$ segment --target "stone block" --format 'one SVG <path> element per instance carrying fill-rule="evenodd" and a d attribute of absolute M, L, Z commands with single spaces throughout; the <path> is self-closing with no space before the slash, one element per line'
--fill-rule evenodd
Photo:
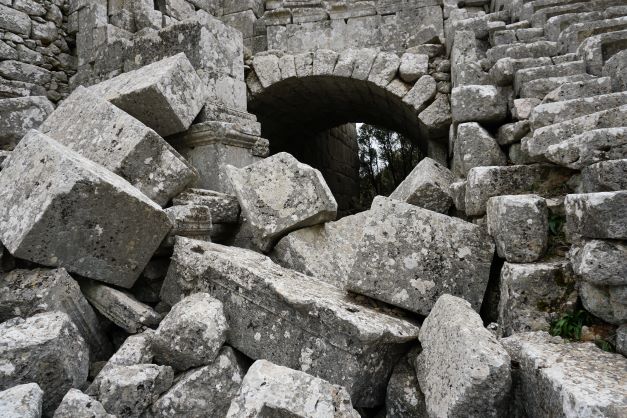
<path fill-rule="evenodd" d="M 423 393 L 420 389 L 415 370 L 406 357 L 396 365 L 388 383 L 385 406 L 386 413 L 386 417 L 405 418 L 428 418 L 427 410 Z"/>
<path fill-rule="evenodd" d="M 512 382 L 510 370 L 510 357 L 492 333 L 484 328 L 482 320 L 466 300 L 446 294 L 441 296 L 424 322 L 420 332 L 422 351 L 417 357 L 415 366 L 419 384 L 424 396 L 429 416 L 440 417 L 463 417 L 471 415 L 485 417 L 503 417 L 505 413 Z"/>
<path fill-rule="evenodd" d="M 427 107 L 427 103 L 435 97 L 437 90 L 437 84 L 433 77 L 429 75 L 422 75 L 406 95 L 402 99 L 403 103 L 410 105 L 414 109 L 416 113 L 420 113 Z"/>
<path fill-rule="evenodd" d="M 584 281 L 597 285 L 620 285 L 627 286 L 627 245 L 617 241 L 592 240 L 587 242 L 580 248 L 573 248 L 573 252 L 571 258 L 574 272 Z"/>
<path fill-rule="evenodd" d="M 574 169 L 581 169 L 589 165 L 602 161 L 613 160 L 627 157 L 627 127 L 619 127 L 615 128 L 605 128 L 593 130 L 571 137 L 561 142 L 549 146 L 546 150 L 545 155 L 551 162 Z"/>
<path fill-rule="evenodd" d="M 3 418 L 40 418 L 42 414 L 43 392 L 37 383 L 28 383 L 15 386 L 0 392 L 0 408 Z"/>
<path fill-rule="evenodd" d="M 28 14 L 10 7 L 10 2 L 7 6 L 0 4 L 0 29 L 11 32 L 27 36 L 30 35 L 32 22 L 28 15 Z"/>
<path fill-rule="evenodd" d="M 31 129 L 37 129 L 41 124 L 54 110 L 53 104 L 45 97 L 33 96 L 35 97 L 24 97 L 4 99 L 0 99 L 0 149 L 12 150 L 26 133 Z"/>
<path fill-rule="evenodd" d="M 574 236 L 582 236 L 587 238 L 606 239 L 627 239 L 627 191 L 618 191 L 614 192 L 605 192 L 567 195 L 564 202 L 566 211 L 567 231 Z"/>
<path fill-rule="evenodd" d="M 611 286 L 596 285 L 586 281 L 579 283 L 579 293 L 583 307 L 595 316 L 611 324 L 618 325 L 627 323 L 627 285 Z"/>
<path fill-rule="evenodd" d="M 428 314 L 438 298 L 446 292 L 468 299 L 476 311 L 480 308 L 487 284 L 494 247 L 485 233 L 480 227 L 464 221 L 384 197 L 377 197 L 373 202 L 348 283 L 348 290 L 424 315 Z"/>
<path fill-rule="evenodd" d="M 604 161 L 585 167 L 581 172 L 581 191 L 585 193 L 609 191 L 627 190 L 627 159 L 620 159 L 618 160 Z"/>
<path fill-rule="evenodd" d="M 196 171 L 168 143 L 155 132 L 122 110 L 110 103 L 94 91 L 79 87 L 56 109 L 40 127 L 42 132 L 83 156 L 101 165 L 126 180 L 159 205 L 163 206 L 174 196 L 181 192 L 191 182 L 196 179 Z"/>
<path fill-rule="evenodd" d="M 114 418 L 115 416 L 107 413 L 101 403 L 77 389 L 70 389 L 63 398 L 61 403 L 54 413 L 54 418 L 88 418 Z"/>
<path fill-rule="evenodd" d="M 449 95 L 438 93 L 432 103 L 428 105 L 425 109 L 418 114 L 418 118 L 420 125 L 421 133 L 426 137 L 436 138 L 439 137 L 445 137 L 451 123 L 451 106 L 449 100 Z M 414 87 L 420 83 L 420 79 Z M 429 94 L 428 90 L 424 93 Z"/>
<path fill-rule="evenodd" d="M 507 158 L 497 142 L 482 126 L 475 122 L 460 123 L 457 128 L 457 135 L 454 145 L 454 171 L 463 176 L 467 175 L 469 170 L 475 167 L 486 166 L 504 166 L 507 162 Z"/>
<path fill-rule="evenodd" d="M 169 220 L 160 207 L 121 178 L 36 131 L 30 131 L 3 166 L 0 176 L 0 240 L 14 256 L 48 266 L 62 266 L 71 272 L 124 287 L 131 287 L 171 227 Z M 124 216 L 113 216 L 122 212 Z"/>
<path fill-rule="evenodd" d="M 42 410 L 45 416 L 51 416 L 67 391 L 74 387 L 80 387 L 86 382 L 89 365 L 89 356 L 87 347 L 75 326 L 64 312 L 46 312 L 24 319 L 18 317 L 0 324 L 0 390 L 4 390 L 20 384 L 37 383 L 44 393 Z"/>
<path fill-rule="evenodd" d="M 548 242 L 548 209 L 545 199 L 536 195 L 504 195 L 488 199 L 487 207 L 487 221 L 488 233 L 494 238 L 498 255 L 510 262 L 525 263 L 536 261 L 543 255 L 547 248 Z"/>
<path fill-rule="evenodd" d="M 265 252 L 269 251 L 281 237 L 293 230 L 334 220 L 337 212 L 337 204 L 329 188 L 318 170 L 299 162 L 288 153 L 278 153 L 264 160 L 240 169 L 227 165 L 227 173 L 242 209 L 242 214 L 250 226 L 253 233 L 254 244 L 261 250 Z"/>
<path fill-rule="evenodd" d="M 251 251 L 209 243 L 179 238 L 175 247 L 173 259 L 162 293 L 163 300 L 172 305 L 185 296 L 198 292 L 207 292 L 222 302 L 230 330 L 226 342 L 253 359 L 263 358 L 345 386 L 356 405 L 373 406 L 383 402 L 386 383 L 393 366 L 407 348 L 408 343 L 416 338 L 418 328 L 409 322 L 356 302 L 344 292 L 315 278 L 280 267 L 264 256 Z"/>
<path fill-rule="evenodd" d="M 211 213 L 209 207 L 202 205 L 191 204 L 187 205 L 175 205 L 163 210 L 167 215 L 174 226 L 166 238 L 161 245 L 162 248 L 171 248 L 174 244 L 175 236 L 183 236 L 200 240 L 211 241 L 212 222 Z"/>
<path fill-rule="evenodd" d="M 453 88 L 450 99 L 451 103 L 451 108 L 453 121 L 458 123 L 474 121 L 478 122 L 495 123 L 500 122 L 506 118 L 507 114 L 507 98 L 497 87 L 486 85 L 466 85 Z M 481 102 L 481 106 L 476 105 Z"/>
<path fill-rule="evenodd" d="M 276 365 L 266 360 L 258 360 L 251 367 L 244 378 L 239 395 L 232 401 L 226 417 L 233 418 L 242 418 L 252 416 L 282 416 L 356 418 L 360 416 L 352 406 L 350 397 L 345 388 L 315 377 L 303 372 Z"/>
<path fill-rule="evenodd" d="M 399 68 L 399 75 L 402 80 L 408 83 L 413 83 L 424 75 L 428 73 L 428 69 L 429 59 L 428 55 L 424 54 L 404 53 L 401 57 Z"/>
<path fill-rule="evenodd" d="M 198 189 L 191 188 L 176 196 L 173 200 L 173 205 L 202 205 L 208 207 L 211 215 L 212 224 L 231 223 L 237 223 L 239 218 L 240 208 L 236 196 L 218 192 L 212 190 Z"/>

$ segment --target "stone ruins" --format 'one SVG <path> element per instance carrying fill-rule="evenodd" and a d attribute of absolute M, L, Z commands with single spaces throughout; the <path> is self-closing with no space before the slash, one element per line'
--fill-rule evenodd
<path fill-rule="evenodd" d="M 0 417 L 73 417 L 460 418 L 627 417 L 627 3 L 619 0 L 0 0 Z M 368 210 L 356 211 L 360 175 L 356 122 L 379 126 L 410 138 L 424 157 L 390 196 L 376 196 Z"/>

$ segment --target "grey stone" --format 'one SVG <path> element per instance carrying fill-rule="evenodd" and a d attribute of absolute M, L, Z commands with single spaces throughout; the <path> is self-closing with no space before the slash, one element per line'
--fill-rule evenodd
<path fill-rule="evenodd" d="M 83 385 L 87 379 L 89 364 L 89 356 L 86 344 L 67 315 L 61 312 L 46 312 L 25 319 L 15 318 L 0 324 L 0 391 L 19 384 L 30 383 L 37 383 L 44 392 L 42 409 L 45 416 L 51 416 L 64 395 L 69 389 Z"/>
<path fill-rule="evenodd" d="M 460 123 L 457 129 L 457 135 L 454 145 L 454 171 L 463 176 L 466 176 L 471 168 L 482 166 L 504 166 L 507 162 L 507 158 L 497 142 L 482 126 L 475 122 Z"/>
<path fill-rule="evenodd" d="M 573 61 L 555 65 L 544 65 L 518 69 L 514 75 L 514 92 L 519 95 L 525 83 L 536 80 L 546 80 L 555 77 L 560 77 L 576 75 L 585 73 L 585 65 L 583 61 Z M 541 99 L 543 97 L 536 97 Z"/>
<path fill-rule="evenodd" d="M 152 341 L 153 353 L 157 362 L 171 366 L 177 370 L 186 370 L 193 367 L 207 365 L 213 362 L 225 340 L 228 329 L 228 325 L 224 316 L 222 303 L 206 293 L 197 293 L 187 297 L 174 305 L 170 311 L 160 323 Z"/>
<path fill-rule="evenodd" d="M 612 93 L 611 78 L 609 77 L 603 77 L 584 81 L 569 82 L 561 85 L 547 94 L 542 101 L 544 103 L 550 103 L 574 99 L 582 97 L 590 97 L 599 95 Z"/>
<path fill-rule="evenodd" d="M 541 78 L 529 81 L 523 83 L 520 89 L 519 96 L 525 98 L 532 98 L 543 99 L 552 91 L 560 86 L 570 83 L 593 80 L 597 77 L 587 74 L 578 74 L 574 75 L 558 77 Z"/>
<path fill-rule="evenodd" d="M 407 358 L 403 358 L 395 367 L 388 383 L 385 406 L 386 410 L 386 418 L 427 418 L 428 416 L 424 396 L 420 389 L 415 370 Z"/>
<path fill-rule="evenodd" d="M 577 300 L 577 293 L 575 289 L 576 281 L 567 262 L 561 260 L 537 263 L 523 264 L 514 264 L 506 262 L 501 269 L 500 282 L 500 296 L 498 310 L 498 317 L 499 331 L 502 336 L 506 337 L 516 333 L 532 331 L 549 331 L 551 324 L 565 314 L 573 311 Z"/>
<path fill-rule="evenodd" d="M 40 127 L 41 131 L 73 150 L 124 178 L 152 200 L 163 206 L 196 178 L 196 171 L 172 147 L 155 132 L 134 118 L 107 101 L 95 92 L 79 87 L 56 109 Z"/>
<path fill-rule="evenodd" d="M 449 102 L 449 95 L 438 93 L 435 97 L 434 101 L 422 111 L 418 114 L 418 118 L 420 125 L 420 129 L 424 136 L 435 138 L 439 136 L 445 136 L 451 123 L 451 106 Z M 420 83 L 420 79 L 416 84 Z"/>
<path fill-rule="evenodd" d="M 17 316 L 28 317 L 42 312 L 57 311 L 66 313 L 75 325 L 89 347 L 92 360 L 105 358 L 109 356 L 112 348 L 101 324 L 92 308 L 84 297 L 77 283 L 63 268 L 52 270 L 41 269 L 29 270 L 14 270 L 0 277 L 0 323 Z"/>
<path fill-rule="evenodd" d="M 423 75 L 414 85 L 408 93 L 403 97 L 402 102 L 411 106 L 418 113 L 422 112 L 426 108 L 429 101 L 435 97 L 437 89 L 437 82 L 429 75 Z"/>
<path fill-rule="evenodd" d="M 487 205 L 487 221 L 488 233 L 494 238 L 498 255 L 510 262 L 526 263 L 538 260 L 546 251 L 548 243 L 548 209 L 544 198 L 536 195 L 506 195 L 489 198 Z"/>
<path fill-rule="evenodd" d="M 177 205 L 164 209 L 165 212 L 174 226 L 162 244 L 162 247 L 171 248 L 174 244 L 175 236 L 182 236 L 202 240 L 211 241 L 212 221 L 210 208 L 204 205 L 192 204 L 187 205 Z"/>
<path fill-rule="evenodd" d="M 621 159 L 619 160 L 604 161 L 585 167 L 581 172 L 581 189 L 584 193 L 625 190 L 627 189 L 627 159 Z"/>
<path fill-rule="evenodd" d="M 627 357 L 627 324 L 618 327 L 616 334 L 616 348 L 617 352 Z"/>
<path fill-rule="evenodd" d="M 149 364 L 126 366 L 114 366 L 102 373 L 98 388 L 97 398 L 108 412 L 119 417 L 138 418 L 153 402 L 157 401 L 160 395 L 172 386 L 174 374 L 171 367 Z"/>
<path fill-rule="evenodd" d="M 452 197 L 454 206 L 458 211 L 465 212 L 465 199 L 466 187 L 467 181 L 459 181 L 451 184 L 449 191 Z"/>
<path fill-rule="evenodd" d="M 429 417 L 465 417 L 469 416 L 500 417 L 504 414 L 512 382 L 510 371 L 510 357 L 492 333 L 483 327 L 483 323 L 480 317 L 464 299 L 445 294 L 441 296 L 424 322 L 420 332 L 422 351 L 416 359 L 416 371 L 421 390 L 424 394 Z"/>
<path fill-rule="evenodd" d="M 466 85 L 453 88 L 450 99 L 451 101 L 452 117 L 453 121 L 458 123 L 471 121 L 496 123 L 502 121 L 507 116 L 507 101 L 505 96 L 497 87 L 486 85 Z M 476 105 L 481 102 L 481 106 Z"/>
<path fill-rule="evenodd" d="M 534 108 L 542 102 L 538 99 L 532 98 L 524 98 L 520 99 L 515 99 L 513 102 L 513 106 L 511 110 L 512 116 L 514 119 L 521 120 L 527 120 L 529 119 Z"/>
<path fill-rule="evenodd" d="M 95 94 L 106 99 L 157 132 L 160 136 L 166 136 L 185 131 L 189 128 L 204 104 L 206 95 L 202 82 L 184 53 L 180 53 L 172 57 L 166 58 L 136 70 L 125 73 L 91 87 L 90 90 Z"/>
<path fill-rule="evenodd" d="M 0 148 L 10 150 L 14 148 L 21 139 L 29 130 L 38 128 L 43 121 L 53 112 L 54 108 L 53 104 L 45 97 L 33 96 L 35 97 L 24 97 L 4 99 L 0 99 Z"/>
<path fill-rule="evenodd" d="M 572 255 L 573 270 L 582 280 L 597 285 L 627 285 L 627 245 L 617 241 L 592 240 L 585 243 L 581 248 L 577 248 Z"/>
<path fill-rule="evenodd" d="M 452 204 L 452 199 L 449 193 L 449 188 L 454 179 L 453 175 L 446 167 L 425 156 L 414 168 L 394 191 L 390 194 L 390 198 L 405 202 L 426 209 L 442 213 L 446 213 Z"/>
<path fill-rule="evenodd" d="M 579 288 L 579 294 L 583 305 L 585 309 L 594 315 L 609 323 L 617 325 L 623 324 L 627 322 L 627 305 L 626 301 L 627 285 L 615 286 L 610 286 L 596 285 L 585 281 L 580 283 Z"/>
<path fill-rule="evenodd" d="M 337 212 L 337 204 L 331 192 L 319 171 L 299 162 L 288 153 L 279 153 L 262 161 L 240 169 L 227 165 L 227 173 L 240 203 L 242 214 L 246 219 L 253 233 L 254 243 L 261 251 L 268 252 L 280 238 L 293 230 L 334 220 Z"/>
<path fill-rule="evenodd" d="M 5 79 L 34 84 L 43 85 L 50 83 L 52 77 L 52 73 L 45 69 L 35 65 L 14 60 L 0 61 L 0 76 L 4 77 Z"/>
<path fill-rule="evenodd" d="M 618 159 L 627 157 L 627 127 L 620 128 L 603 128 L 590 131 L 571 137 L 566 140 L 548 147 L 545 154 L 548 159 L 554 163 L 574 169 L 581 169 L 589 165 L 602 161 Z"/>
<path fill-rule="evenodd" d="M 173 205 L 184 205 L 191 204 L 208 206 L 211 215 L 211 219 L 213 224 L 226 223 L 237 223 L 239 218 L 240 208 L 239 204 L 235 196 L 210 190 L 198 189 L 189 189 L 176 196 L 173 200 Z"/>
<path fill-rule="evenodd" d="M 618 191 L 614 192 L 605 192 L 582 194 L 571 194 L 567 195 L 564 202 L 566 210 L 567 231 L 575 236 L 600 239 L 627 239 L 627 191 Z"/>
<path fill-rule="evenodd" d="M 179 238 L 175 247 L 173 259 L 162 293 L 162 299 L 172 305 L 186 295 L 198 292 L 207 292 L 222 302 L 230 330 L 227 340 L 229 344 L 253 359 L 264 358 L 345 386 L 356 405 L 373 406 L 383 402 L 386 382 L 392 367 L 407 347 L 407 343 L 416 338 L 418 328 L 409 322 L 358 303 L 342 291 L 317 279 L 278 266 L 265 256 L 251 251 L 209 243 Z"/>
<path fill-rule="evenodd" d="M 522 120 L 517 122 L 506 124 L 499 127 L 496 138 L 498 145 L 507 145 L 512 144 L 518 142 L 529 133 L 530 129 L 528 120 Z"/>
<path fill-rule="evenodd" d="M 277 416 L 340 418 L 356 418 L 360 416 L 352 407 L 350 396 L 345 388 L 331 383 L 303 372 L 276 365 L 266 360 L 258 360 L 251 367 L 244 378 L 239 395 L 232 401 L 226 417 L 233 418 L 241 418 L 253 416 Z"/>
<path fill-rule="evenodd" d="M 371 82 L 380 87 L 385 87 L 393 80 L 398 71 L 400 63 L 400 58 L 395 53 L 383 51 L 377 55 L 374 61 L 370 72 L 368 76 L 368 81 Z"/>
<path fill-rule="evenodd" d="M 232 348 L 224 346 L 214 361 L 208 365 L 191 370 L 177 377 L 172 387 L 166 392 L 151 406 L 146 415 L 158 417 L 221 418 L 225 416 L 232 401 L 237 395 L 244 377 L 245 371 Z"/>
<path fill-rule="evenodd" d="M 113 288 L 103 284 L 86 280 L 81 283 L 81 289 L 89 302 L 104 316 L 128 332 L 133 334 L 141 331 L 146 327 L 155 326 L 160 322 L 161 316 L 150 307 L 136 300 L 128 293 Z"/>
<path fill-rule="evenodd" d="M 504 86 L 511 85 L 514 81 L 515 74 L 520 70 L 536 67 L 552 65 L 552 61 L 549 57 L 527 58 L 513 58 L 507 57 L 498 60 L 489 70 L 489 74 L 492 81 L 498 86 Z"/>
<path fill-rule="evenodd" d="M 15 386 L 0 392 L 0 408 L 3 418 L 40 418 L 42 414 L 43 390 L 35 383 L 28 383 Z"/>
<path fill-rule="evenodd" d="M 0 29 L 24 35 L 29 35 L 31 31 L 31 20 L 27 14 L 7 6 L 0 4 Z"/>
<path fill-rule="evenodd" d="M 387 198 L 377 197 L 373 202 L 360 244 L 348 284 L 348 290 L 425 315 L 429 313 L 438 298 L 446 292 L 466 298 L 477 311 L 480 307 L 487 284 L 494 247 L 481 228 L 470 223 Z"/>
<path fill-rule="evenodd" d="M 428 67 L 429 59 L 428 55 L 424 54 L 405 53 L 401 57 L 399 68 L 399 75 L 402 80 L 408 83 L 413 83 L 424 75 L 428 73 Z"/>
<path fill-rule="evenodd" d="M 172 225 L 161 208 L 124 180 L 42 134 L 31 130 L 3 166 L 0 176 L 0 240 L 14 256 L 49 266 L 62 266 L 72 273 L 130 288 Z M 19 188 L 15 186 L 19 178 Z M 123 213 L 123 217 L 113 215 Z"/>
<path fill-rule="evenodd" d="M 115 416 L 107 413 L 102 404 L 93 398 L 76 389 L 70 389 L 65 395 L 61 403 L 54 413 L 54 418 L 114 418 Z"/>
<path fill-rule="evenodd" d="M 545 332 L 517 334 L 501 341 L 514 361 L 520 366 L 515 376 L 515 397 L 519 399 L 524 412 L 528 416 L 557 416 L 570 417 L 593 416 L 619 417 L 624 415 L 627 411 L 624 400 L 624 386 L 622 382 L 627 366 L 627 360 L 620 355 L 604 352 L 591 343 L 567 342 L 557 337 L 551 337 Z"/>

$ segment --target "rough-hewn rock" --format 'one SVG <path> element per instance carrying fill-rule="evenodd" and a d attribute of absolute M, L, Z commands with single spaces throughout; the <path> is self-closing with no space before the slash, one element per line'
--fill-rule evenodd
<path fill-rule="evenodd" d="M 226 416 L 230 418 L 242 418 L 252 416 L 280 416 L 356 418 L 360 416 L 352 407 L 350 397 L 345 388 L 315 377 L 303 372 L 276 365 L 264 360 L 258 360 L 251 367 L 244 378 L 239 395 L 233 400 Z"/>
<path fill-rule="evenodd" d="M 35 383 L 28 383 L 15 386 L 0 392 L 0 412 L 3 418 L 40 418 L 42 414 L 43 390 Z"/>
<path fill-rule="evenodd" d="M 93 398 L 76 389 L 70 389 L 63 398 L 62 402 L 56 410 L 53 418 L 114 418 L 114 416 L 107 413 L 102 404 Z"/>
<path fill-rule="evenodd" d="M 582 280 L 579 285 L 579 294 L 584 308 L 591 313 L 609 323 L 619 325 L 627 322 L 627 285 L 612 286 L 596 285 Z"/>
<path fill-rule="evenodd" d="M 482 166 L 502 166 L 506 165 L 507 159 L 496 140 L 483 128 L 477 122 L 461 123 L 457 128 L 457 135 L 454 145 L 454 171 L 458 172 L 461 176 L 466 176 L 471 168 Z"/>
<path fill-rule="evenodd" d="M 578 247 L 571 258 L 574 272 L 578 275 L 585 281 L 598 285 L 627 285 L 627 245 L 617 241 L 592 240 L 587 242 L 580 249 Z"/>
<path fill-rule="evenodd" d="M 616 192 L 605 192 L 582 194 L 573 194 L 567 195 L 564 202 L 566 210 L 567 224 L 567 229 L 571 234 L 584 236 L 588 238 L 605 239 L 627 239 L 627 191 L 618 191 Z"/>
<path fill-rule="evenodd" d="M 385 406 L 387 418 L 427 418 L 428 416 L 424 396 L 421 390 L 417 379 L 415 370 L 409 362 L 407 358 L 403 358 L 396 366 L 388 383 Z"/>
<path fill-rule="evenodd" d="M 54 110 L 53 104 L 45 97 L 34 96 L 32 97 L 22 97 L 16 98 L 0 99 L 0 149 L 13 149 L 21 139 L 29 130 L 38 128 L 41 124 Z"/>
<path fill-rule="evenodd" d="M 463 297 L 470 301 L 474 309 L 479 310 L 487 284 L 494 247 L 481 228 L 470 223 L 387 198 L 377 197 L 373 202 L 347 286 L 349 290 L 425 315 L 429 313 L 438 298 L 445 292 Z"/>

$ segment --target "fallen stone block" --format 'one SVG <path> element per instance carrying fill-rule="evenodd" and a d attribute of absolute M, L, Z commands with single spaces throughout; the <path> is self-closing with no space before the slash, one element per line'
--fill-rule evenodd
<path fill-rule="evenodd" d="M 627 285 L 615 286 L 610 286 L 596 285 L 589 282 L 582 281 L 579 285 L 579 294 L 583 305 L 585 309 L 597 317 L 611 324 L 619 325 L 627 323 Z"/>
<path fill-rule="evenodd" d="M 351 300 L 345 292 L 314 278 L 281 267 L 262 255 L 251 251 L 183 238 L 178 238 L 172 263 L 162 290 L 162 299 L 172 305 L 186 295 L 205 291 L 222 302 L 230 330 L 227 339 L 229 344 L 253 359 L 263 358 L 344 385 L 357 405 L 373 406 L 383 402 L 386 382 L 393 366 L 407 348 L 407 344 L 416 338 L 418 328 L 408 321 L 394 317 Z"/>
<path fill-rule="evenodd" d="M 437 299 L 444 293 L 457 295 L 470 301 L 474 309 L 479 310 L 487 284 L 494 250 L 494 246 L 483 229 L 468 222 L 387 198 L 376 197 L 372 205 L 347 286 L 348 290 L 427 316 Z"/>
<path fill-rule="evenodd" d="M 232 195 L 210 190 L 198 189 L 189 189 L 176 196 L 173 200 L 173 205 L 186 205 L 191 204 L 208 206 L 211 214 L 212 223 L 216 224 L 225 223 L 237 223 L 239 219 L 240 207 L 236 197 Z"/>
<path fill-rule="evenodd" d="M 192 166 L 162 138 L 155 132 L 136 119 L 107 101 L 100 93 L 78 87 L 48 118 L 40 127 L 41 131 L 62 144 L 124 178 L 155 202 L 163 206 L 174 196 L 181 192 L 189 183 L 196 179 L 196 173 Z"/>
<path fill-rule="evenodd" d="M 184 417 L 194 418 L 209 417 L 221 418 L 225 417 L 232 401 L 238 394 L 245 371 L 232 348 L 224 346 L 214 361 L 206 366 L 190 370 L 182 375 L 178 376 L 173 386 L 166 392 L 151 406 L 149 411 L 151 416 L 179 418 Z"/>
<path fill-rule="evenodd" d="M 184 53 L 179 53 L 136 70 L 127 72 L 88 88 L 94 94 L 109 101 L 116 106 L 137 119 L 155 131 L 162 136 L 167 136 L 187 130 L 200 111 L 205 102 L 206 95 L 202 82 Z"/>
<path fill-rule="evenodd" d="M 368 210 L 354 215 L 344 217 L 339 220 L 296 230 L 281 239 L 269 254 L 273 261 L 285 267 L 317 278 L 339 288 L 345 288 L 355 259 L 358 246 L 363 234 L 363 228 L 368 216 Z"/>
<path fill-rule="evenodd" d="M 427 107 L 427 103 L 435 97 L 437 90 L 437 84 L 433 77 L 429 75 L 423 75 L 414 85 L 407 94 L 403 97 L 402 101 L 413 108 L 416 113 L 420 113 Z"/>
<path fill-rule="evenodd" d="M 422 351 L 417 357 L 415 366 L 419 384 L 424 395 L 429 416 L 444 417 L 462 417 L 466 416 L 499 417 L 505 416 L 506 409 L 512 384 L 509 355 L 491 332 L 484 328 L 482 319 L 465 300 L 449 295 L 442 295 L 424 322 L 420 332 Z"/>
<path fill-rule="evenodd" d="M 518 142 L 529 133 L 530 129 L 528 120 L 522 120 L 520 121 L 503 125 L 499 128 L 497 133 L 496 140 L 499 145 L 510 145 L 514 143 Z"/>
<path fill-rule="evenodd" d="M 251 227 L 255 245 L 264 252 L 269 251 L 280 238 L 293 230 L 334 220 L 337 212 L 337 204 L 331 192 L 319 171 L 299 162 L 288 153 L 278 153 L 259 162 L 240 169 L 227 165 L 227 174 L 232 184 L 242 209 L 242 213 Z"/>
<path fill-rule="evenodd" d="M 625 402 L 624 377 L 627 366 L 627 359 L 618 354 L 611 354 L 598 349 L 593 343 L 569 343 L 558 337 L 552 337 L 546 332 L 516 334 L 501 341 L 509 353 L 513 361 L 520 365 L 514 376 L 514 395 L 517 400 L 516 404 L 522 407 L 527 416 L 559 416 L 572 417 L 593 416 L 620 417 L 627 413 Z"/>
<path fill-rule="evenodd" d="M 564 202 L 566 213 L 566 227 L 568 232 L 575 236 L 598 239 L 627 239 L 627 191 L 618 191 L 616 192 L 605 192 L 582 194 L 571 194 L 567 195 Z"/>
<path fill-rule="evenodd" d="M 0 324 L 0 390 L 26 383 L 37 383 L 44 392 L 42 409 L 45 416 L 51 416 L 66 392 L 73 387 L 80 387 L 86 382 L 89 365 L 89 356 L 87 346 L 68 316 L 61 312 L 46 312 L 25 319 L 15 318 Z"/>
<path fill-rule="evenodd" d="M 452 121 L 460 123 L 473 121 L 495 123 L 504 120 L 507 114 L 507 97 L 496 87 L 488 85 L 466 85 L 453 88 L 450 99 L 452 112 Z M 480 107 L 477 103 L 481 103 Z"/>
<path fill-rule="evenodd" d="M 534 108 L 542 102 L 538 99 L 530 98 L 524 98 L 520 99 L 514 99 L 512 108 L 511 109 L 512 117 L 517 120 L 527 120 L 529 119 Z"/>
<path fill-rule="evenodd" d="M 449 188 L 454 179 L 453 175 L 446 167 L 435 161 L 425 156 L 414 168 L 395 190 L 390 194 L 390 198 L 405 202 L 426 209 L 442 213 L 446 213 L 452 204 L 452 199 L 449 193 Z"/>
<path fill-rule="evenodd" d="M 581 169 L 589 165 L 602 161 L 618 159 L 627 157 L 627 127 L 620 128 L 606 128 L 589 131 L 572 137 L 557 144 L 551 145 L 547 148 L 545 155 L 551 162 L 574 169 Z"/>
<path fill-rule="evenodd" d="M 251 367 L 244 378 L 239 395 L 232 401 L 226 417 L 233 418 L 242 418 L 252 416 L 282 416 L 356 418 L 360 416 L 352 407 L 350 396 L 344 387 L 332 384 L 326 381 L 303 372 L 276 365 L 266 360 L 258 360 Z"/>
<path fill-rule="evenodd" d="M 500 296 L 498 310 L 499 333 L 505 337 L 516 333 L 532 331 L 549 331 L 551 324 L 565 314 L 574 310 L 577 301 L 576 282 L 575 278 L 568 263 L 564 261 L 552 261 L 540 263 L 520 264 L 505 263 L 501 269 L 500 282 Z"/>
<path fill-rule="evenodd" d="M 12 150 L 26 133 L 31 129 L 37 129 L 41 124 L 54 110 L 54 105 L 45 97 L 35 96 L 33 97 L 23 97 L 4 99 L 0 99 L 0 149 Z"/>
<path fill-rule="evenodd" d="M 446 135 L 451 123 L 451 105 L 449 101 L 449 95 L 438 93 L 431 104 L 418 114 L 418 120 L 420 124 L 421 133 L 425 136 L 435 138 Z M 421 82 L 421 78 L 417 84 Z"/>
<path fill-rule="evenodd" d="M 113 366 L 103 374 L 99 383 L 97 398 L 101 403 L 105 410 L 113 415 L 132 418 L 137 418 L 154 402 L 158 399 L 161 394 L 170 388 L 173 382 L 174 374 L 172 368 L 165 366 L 160 366 L 152 364 L 142 364 L 127 366 Z"/>
<path fill-rule="evenodd" d="M 424 75 L 428 73 L 428 69 L 429 59 L 428 55 L 424 54 L 404 53 L 401 57 L 399 68 L 399 74 L 402 80 L 408 83 L 412 83 L 414 82 Z"/>
<path fill-rule="evenodd" d="M 28 383 L 15 386 L 0 392 L 0 411 L 3 418 L 40 418 L 42 414 L 43 390 L 35 383 Z"/>
<path fill-rule="evenodd" d="M 405 357 L 396 366 L 388 383 L 385 406 L 386 410 L 386 417 L 405 418 L 428 418 L 424 396 L 420 389 L 415 370 Z"/>
<path fill-rule="evenodd" d="M 474 122 L 460 124 L 457 128 L 457 136 L 454 143 L 454 150 L 453 169 L 457 173 L 465 177 L 471 168 L 482 166 L 503 166 L 507 164 L 507 158 L 497 142 L 482 126 Z"/>
<path fill-rule="evenodd" d="M 115 416 L 107 413 L 102 404 L 93 398 L 76 389 L 70 389 L 63 398 L 62 402 L 56 410 L 53 418 L 115 418 Z"/>
<path fill-rule="evenodd" d="M 165 212 L 174 226 L 160 246 L 170 249 L 174 244 L 175 236 L 183 236 L 200 240 L 211 241 L 212 222 L 211 213 L 209 207 L 202 205 L 191 204 L 187 205 L 177 205 L 164 209 Z"/>
<path fill-rule="evenodd" d="M 0 240 L 14 256 L 48 266 L 60 266 L 80 275 L 124 287 L 131 287 L 171 227 L 170 222 L 161 208 L 121 178 L 36 131 L 30 131 L 20 143 L 0 172 Z M 112 215 L 122 213 L 122 217 Z"/>
<path fill-rule="evenodd" d="M 0 276 L 0 323 L 19 315 L 24 318 L 43 312 L 58 311 L 66 313 L 75 325 L 90 349 L 90 357 L 92 361 L 106 358 L 110 355 L 112 348 L 99 319 L 81 292 L 79 285 L 64 269 L 60 268 L 53 270 L 42 269 L 28 270 L 14 270 L 5 275 Z"/>
<path fill-rule="evenodd" d="M 488 232 L 494 239 L 498 255 L 510 262 L 525 263 L 536 261 L 545 253 L 548 243 L 548 210 L 546 200 L 536 195 L 507 195 L 489 198 L 487 205 L 487 224 Z"/>
<path fill-rule="evenodd" d="M 152 350 L 157 362 L 171 366 L 176 370 L 186 370 L 190 368 L 206 365 L 213 362 L 226 339 L 228 327 L 223 311 L 222 303 L 206 293 L 195 293 L 175 304 L 159 325 L 152 341 Z"/>
<path fill-rule="evenodd" d="M 592 240 L 587 242 L 580 248 L 573 248 L 571 256 L 574 272 L 584 281 L 597 285 L 618 285 L 627 286 L 627 245 L 617 241 Z"/>
<path fill-rule="evenodd" d="M 142 303 L 133 298 L 130 294 L 93 281 L 83 281 L 81 284 L 81 289 L 88 301 L 104 316 L 123 329 L 132 334 L 137 333 L 148 327 L 158 325 L 162 317 L 149 306 Z"/>
<path fill-rule="evenodd" d="M 609 191 L 627 190 L 627 159 L 620 159 L 618 160 L 604 161 L 585 167 L 581 172 L 581 178 L 580 185 L 582 193 L 587 193 Z"/>

